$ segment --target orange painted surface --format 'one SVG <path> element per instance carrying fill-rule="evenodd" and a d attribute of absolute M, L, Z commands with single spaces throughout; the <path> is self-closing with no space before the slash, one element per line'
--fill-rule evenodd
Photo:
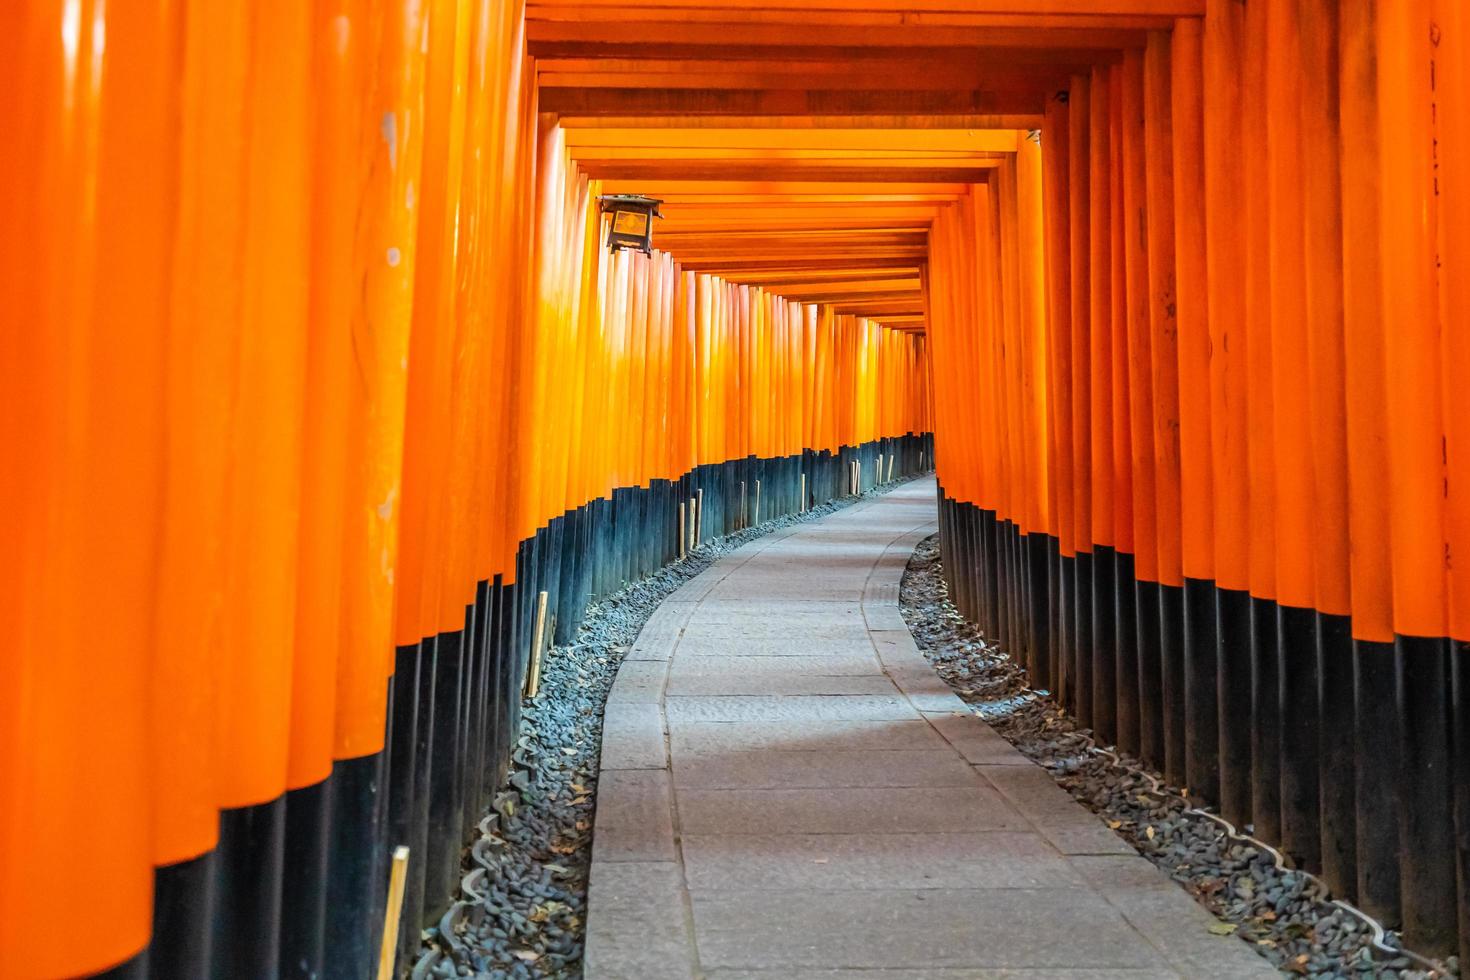
<path fill-rule="evenodd" d="M 1333 615 L 1351 614 L 1347 404 L 1344 324 L 1342 178 L 1338 140 L 1341 103 L 1337 41 L 1338 4 L 1324 0 L 1313 0 L 1302 5 L 1301 163 L 1303 170 L 1304 273 L 1302 290 L 1307 330 L 1311 472 L 1313 497 L 1308 522 L 1312 531 L 1311 556 L 1316 609 Z"/>
<path fill-rule="evenodd" d="M 1203 99 L 1203 29 L 1198 21 L 1180 20 L 1173 33 L 1170 46 L 1170 124 L 1173 134 L 1176 306 L 1178 337 L 1181 574 L 1206 582 L 1215 579 L 1213 438 L 1212 433 L 1212 377 L 1207 272 Z"/>
<path fill-rule="evenodd" d="M 1457 400 L 1470 374 L 1470 66 L 1470 16 L 1453 0 L 1240 4 L 1231 0 L 773 2 L 750 10 L 693 1 L 435 0 L 419 5 L 20 0 L 0 17 L 0 121 L 21 150 L 0 161 L 0 296 L 6 356 L 0 363 L 0 497 L 11 527 L 0 592 L 5 677 L 0 696 L 0 976 L 43 977 L 90 972 L 133 956 L 149 939 L 151 869 L 212 848 L 218 809 L 262 803 L 327 776 L 333 761 L 380 752 L 393 647 L 459 628 L 480 580 L 513 581 L 517 544 L 572 507 L 704 465 L 933 431 L 943 490 L 1078 555 L 1106 545 L 1133 555 L 1139 578 L 1177 586 L 1187 577 L 1350 618 L 1358 639 L 1470 634 L 1470 425 Z M 652 256 L 605 251 L 598 196 L 642 192 L 666 201 Z M 71 884 L 63 874 L 100 798 L 108 800 L 110 847 L 93 855 L 93 927 L 55 937 Z"/>
<path fill-rule="evenodd" d="M 1175 131 L 1173 127 L 1171 96 L 1171 37 L 1162 31 L 1150 34 L 1144 55 L 1141 106 L 1144 122 L 1144 157 L 1147 317 L 1149 363 L 1139 369 L 1148 372 L 1152 391 L 1150 430 L 1144 437 L 1152 444 L 1153 459 L 1142 462 L 1145 469 L 1152 461 L 1154 488 L 1152 524 L 1157 547 L 1157 581 L 1175 588 L 1183 583 L 1182 442 L 1181 344 L 1179 337 L 1179 258 L 1176 245 Z M 1140 508 L 1141 515 L 1150 509 L 1146 502 Z"/>
<path fill-rule="evenodd" d="M 1450 635 L 1461 640 L 1470 639 L 1470 418 L 1456 400 L 1470 372 L 1470 330 L 1465 330 L 1464 315 L 1470 308 L 1470 100 L 1454 94 L 1470 91 L 1470 16 L 1461 4 L 1440 1 L 1435 8 L 1435 18 L 1444 36 L 1434 58 L 1438 92 L 1443 93 L 1436 107 L 1436 164 L 1444 177 L 1439 198 L 1438 253 L 1441 258 L 1438 295 L 1443 356 L 1442 392 L 1446 447 L 1446 485 L 1445 524 L 1448 561 L 1448 610 Z"/>
<path fill-rule="evenodd" d="M 1438 308 L 1436 247 L 1441 204 L 1435 192 L 1434 113 L 1438 99 L 1464 95 L 1432 88 L 1433 47 L 1429 0 L 1410 0 L 1379 9 L 1376 21 L 1380 179 L 1380 249 L 1387 440 L 1387 482 L 1394 630 L 1401 635 L 1435 637 L 1447 634 L 1445 539 L 1445 453 L 1440 359 L 1442 330 L 1452 327 L 1448 317 L 1464 318 L 1464 311 Z"/>
<path fill-rule="evenodd" d="M 1343 271 L 1346 422 L 1349 446 L 1348 481 L 1351 598 L 1354 638 L 1387 643 L 1393 639 L 1392 576 L 1388 500 L 1384 475 L 1389 464 L 1384 363 L 1386 337 L 1383 332 L 1379 187 L 1380 145 L 1373 5 L 1354 0 L 1341 6 L 1341 86 Z"/>

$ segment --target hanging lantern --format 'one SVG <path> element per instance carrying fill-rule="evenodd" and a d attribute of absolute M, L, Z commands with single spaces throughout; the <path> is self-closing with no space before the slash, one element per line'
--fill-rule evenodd
<path fill-rule="evenodd" d="M 662 217 L 658 210 L 662 200 L 636 195 L 607 195 L 599 199 L 601 213 L 612 215 L 607 241 L 609 249 L 613 251 L 624 248 L 634 248 L 651 255 L 652 219 Z"/>

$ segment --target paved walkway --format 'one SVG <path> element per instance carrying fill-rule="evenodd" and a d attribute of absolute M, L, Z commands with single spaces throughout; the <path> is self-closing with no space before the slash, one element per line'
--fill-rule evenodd
<path fill-rule="evenodd" d="M 586 956 L 587 980 L 777 980 L 1018 978 L 1070 980 L 1276 977 L 1275 971 L 1238 939 L 1209 934 L 1210 915 L 961 705 L 918 652 L 897 608 L 898 584 L 913 546 L 935 528 L 934 484 L 926 479 L 816 522 L 785 529 L 730 554 L 667 599 L 649 621 L 619 673 L 607 706 L 595 832 Z"/>

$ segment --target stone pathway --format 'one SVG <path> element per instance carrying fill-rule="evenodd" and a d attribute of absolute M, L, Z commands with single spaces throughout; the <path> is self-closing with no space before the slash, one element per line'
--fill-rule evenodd
<path fill-rule="evenodd" d="M 780 980 L 1016 978 L 1070 980 L 1275 977 L 1279 974 L 1240 940 L 1210 934 L 1210 915 L 964 707 L 919 653 L 898 611 L 898 586 L 913 547 L 935 529 L 934 483 L 924 479 L 816 522 L 787 528 L 732 553 L 664 600 L 624 661 L 607 704 L 590 885 L 585 970 L 587 980 Z"/>

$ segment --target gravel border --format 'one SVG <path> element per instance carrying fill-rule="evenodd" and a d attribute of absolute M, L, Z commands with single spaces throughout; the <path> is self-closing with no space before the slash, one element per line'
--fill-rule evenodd
<path fill-rule="evenodd" d="M 921 541 L 911 558 L 900 588 L 900 610 L 922 652 L 963 701 L 1017 749 L 1049 771 L 1058 784 L 1183 887 L 1221 921 L 1211 931 L 1223 936 L 1235 935 L 1248 942 L 1285 974 L 1324 980 L 1375 978 L 1424 980 L 1457 976 L 1453 957 L 1439 969 L 1424 969 L 1397 948 L 1397 935 L 1388 932 L 1380 940 L 1392 953 L 1373 950 L 1374 932 L 1343 905 L 1333 903 L 1320 881 L 1298 870 L 1279 867 L 1272 849 L 1242 838 L 1231 838 L 1216 820 L 1190 807 L 1182 795 L 1137 760 L 1094 746 L 1091 730 L 1079 727 L 1046 692 L 1030 689 L 1025 669 L 987 640 L 978 626 L 964 619 L 950 601 L 942 575 L 936 534 Z"/>
<path fill-rule="evenodd" d="M 414 979 L 456 977 L 572 980 L 581 977 L 588 880 L 604 705 L 619 666 L 644 624 L 665 597 L 739 546 L 790 525 L 815 520 L 911 481 L 895 480 L 860 495 L 824 503 L 802 514 L 782 516 L 701 545 L 684 560 L 669 565 L 591 606 L 572 644 L 551 648 L 543 658 L 538 695 L 523 701 L 523 715 L 507 785 L 496 797 L 491 811 L 480 823 L 481 837 L 466 850 L 460 894 L 438 926 L 424 931 L 424 949 L 412 971 Z"/>

